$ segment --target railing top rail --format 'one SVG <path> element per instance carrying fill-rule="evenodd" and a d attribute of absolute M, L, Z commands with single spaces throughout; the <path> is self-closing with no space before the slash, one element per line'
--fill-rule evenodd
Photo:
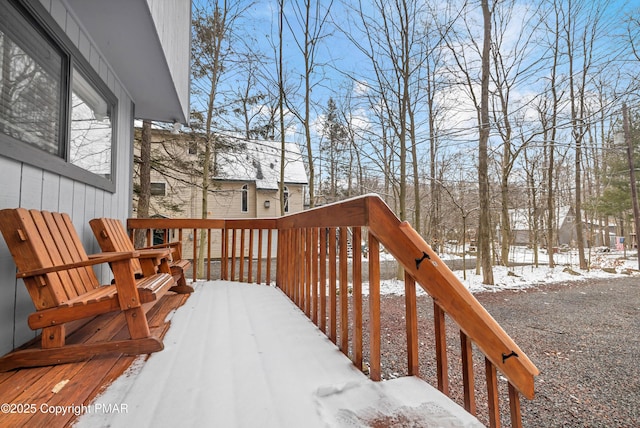
<path fill-rule="evenodd" d="M 381 199 L 376 195 L 366 195 L 318 207 L 308 210 L 288 215 L 278 218 L 278 229 L 313 227 L 338 227 L 367 226 L 368 220 L 367 202 L 369 198 Z"/>
<path fill-rule="evenodd" d="M 197 219 L 175 218 L 168 219 L 164 218 L 128 218 L 127 223 L 128 229 L 208 229 L 275 229 L 277 226 L 277 219 L 273 218 L 245 219 Z"/>
<path fill-rule="evenodd" d="M 161 229 L 221 229 L 225 227 L 225 220 L 219 219 L 203 219 L 169 218 L 129 218 L 127 221 L 127 229 L 146 229 L 148 228 Z"/>

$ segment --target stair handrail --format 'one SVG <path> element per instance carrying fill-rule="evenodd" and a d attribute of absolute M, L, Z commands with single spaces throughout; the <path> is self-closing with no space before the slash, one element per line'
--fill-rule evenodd
<path fill-rule="evenodd" d="M 535 365 L 424 240 L 408 223 L 401 221 L 378 195 L 370 194 L 278 218 L 277 223 L 278 229 L 312 227 L 347 227 L 366 226 L 369 231 L 432 298 L 458 325 L 461 331 L 473 341 L 495 367 L 499 369 L 512 385 L 529 400 L 534 398 L 534 377 L 540 373 Z"/>

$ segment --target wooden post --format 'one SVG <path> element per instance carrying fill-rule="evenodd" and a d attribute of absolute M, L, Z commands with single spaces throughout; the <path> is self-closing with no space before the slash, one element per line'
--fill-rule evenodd
<path fill-rule="evenodd" d="M 348 352 L 349 339 L 348 334 L 349 330 L 348 309 L 348 276 L 347 243 L 348 240 L 347 227 L 341 227 L 339 233 L 340 242 L 339 243 L 339 276 L 340 298 L 340 348 L 343 353 L 348 356 L 349 350 Z"/>
<path fill-rule="evenodd" d="M 207 280 L 210 281 L 211 279 L 211 229 L 207 229 Z"/>
<path fill-rule="evenodd" d="M 473 357 L 472 354 L 472 343 L 464 332 L 460 331 L 462 365 L 464 401 L 464 407 L 471 415 L 476 415 L 476 408 L 474 384 Z"/>
<path fill-rule="evenodd" d="M 327 296 L 327 275 L 326 271 L 327 257 L 327 228 L 321 228 L 320 231 L 319 277 L 319 295 L 320 303 L 319 326 L 320 330 L 326 333 L 326 318 L 327 316 L 326 312 Z"/>
<path fill-rule="evenodd" d="M 329 337 L 333 343 L 336 343 L 337 337 L 337 317 L 336 284 L 336 228 L 329 228 L 329 272 Z"/>
<path fill-rule="evenodd" d="M 267 251 L 266 274 L 266 284 L 269 285 L 271 284 L 271 274 L 272 252 L 272 229 L 268 229 L 267 236 Z M 280 274 L 276 268 L 276 282 Z M 277 261 L 278 264 L 281 261 Z"/>
<path fill-rule="evenodd" d="M 311 289 L 312 287 L 311 281 L 312 259 L 312 232 L 311 228 L 306 228 L 305 231 L 305 293 L 305 312 L 309 318 L 312 318 L 311 314 L 312 302 L 313 301 Z"/>
<path fill-rule="evenodd" d="M 352 241 L 352 268 L 354 316 L 354 335 L 353 356 L 352 360 L 358 369 L 362 370 L 363 349 L 363 319 L 362 308 L 363 304 L 362 299 L 362 276 L 361 227 L 354 227 Z"/>
<path fill-rule="evenodd" d="M 254 236 L 254 230 L 252 229 L 248 229 L 249 235 L 249 239 L 248 262 L 248 271 L 247 282 L 252 284 L 253 280 L 253 258 Z"/>
<path fill-rule="evenodd" d="M 244 282 L 244 264 L 245 256 L 244 258 L 245 246 L 245 228 L 241 229 L 240 238 L 240 244 L 239 267 L 239 282 Z"/>
<path fill-rule="evenodd" d="M 411 376 L 419 376 L 418 345 L 417 307 L 415 279 L 405 271 L 405 298 L 407 350 L 407 356 L 408 374 Z"/>
<path fill-rule="evenodd" d="M 508 389 L 509 393 L 510 408 L 511 424 L 512 428 L 522 428 L 522 424 L 519 393 L 513 386 L 509 381 Z"/>
<path fill-rule="evenodd" d="M 258 239 L 257 272 L 256 282 L 257 284 L 261 284 L 262 278 L 262 271 L 263 253 L 262 249 L 263 243 L 263 236 L 264 230 L 262 229 L 258 229 Z M 269 281 L 265 281 L 266 284 Z"/>
<path fill-rule="evenodd" d="M 444 395 L 449 395 L 448 365 L 447 358 L 446 338 L 445 319 L 445 313 L 434 300 L 434 316 L 435 338 L 437 373 L 438 388 Z"/>
<path fill-rule="evenodd" d="M 312 321 L 317 325 L 319 325 L 318 320 L 318 298 L 318 282 L 319 274 L 318 270 L 319 266 L 318 245 L 318 228 L 312 228 L 311 245 L 311 280 L 312 306 L 311 304 Z"/>
<path fill-rule="evenodd" d="M 370 319 L 370 378 L 375 381 L 381 381 L 381 376 L 380 347 L 381 343 L 380 306 L 380 275 L 379 252 L 379 241 L 369 232 L 368 240 L 369 242 L 369 297 Z"/>
<path fill-rule="evenodd" d="M 488 409 L 490 425 L 491 428 L 500 428 L 500 415 L 498 391 L 496 367 L 486 358 L 485 359 L 486 378 L 488 401 Z"/>

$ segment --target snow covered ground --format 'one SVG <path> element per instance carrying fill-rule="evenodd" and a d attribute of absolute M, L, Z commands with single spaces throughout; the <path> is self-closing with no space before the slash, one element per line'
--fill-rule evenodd
<path fill-rule="evenodd" d="M 578 254 L 576 250 L 563 252 L 553 255 L 556 265 L 553 269 L 548 266 L 548 254 L 540 252 L 538 256 L 538 267 L 534 266 L 534 254 L 532 250 L 521 247 L 512 247 L 510 255 L 511 262 L 518 265 L 513 267 L 493 266 L 494 286 L 487 286 L 482 283 L 482 275 L 476 275 L 475 262 L 467 260 L 467 266 L 474 267 L 466 270 L 466 279 L 463 270 L 454 270 L 455 274 L 471 292 L 496 291 L 507 289 L 522 289 L 542 284 L 556 283 L 586 280 L 590 278 L 613 278 L 639 274 L 636 251 L 617 251 L 605 252 L 592 250 L 590 257 L 590 266 L 588 270 L 580 270 L 578 260 Z M 386 280 L 381 282 L 381 294 L 404 294 L 404 282 L 397 280 Z M 445 253 L 440 255 L 441 260 L 450 260 L 461 257 Z M 368 284 L 363 284 L 363 293 L 368 293 Z M 418 294 L 425 292 L 418 288 Z"/>

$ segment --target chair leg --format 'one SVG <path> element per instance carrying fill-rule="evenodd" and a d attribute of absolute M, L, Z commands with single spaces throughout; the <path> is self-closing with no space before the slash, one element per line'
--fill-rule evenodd
<path fill-rule="evenodd" d="M 148 337 L 151 335 L 146 317 L 144 311 L 142 307 L 135 308 L 124 310 L 125 317 L 130 335 L 132 339 L 139 339 Z"/>
<path fill-rule="evenodd" d="M 42 329 L 41 340 L 41 345 L 43 349 L 58 348 L 64 346 L 66 333 L 64 324 L 50 327 L 46 327 Z"/>
<path fill-rule="evenodd" d="M 170 288 L 170 291 L 180 294 L 187 294 L 195 292 L 192 286 L 187 285 L 184 275 L 183 269 L 177 266 L 171 268 L 171 273 L 174 278 L 177 284 Z"/>

